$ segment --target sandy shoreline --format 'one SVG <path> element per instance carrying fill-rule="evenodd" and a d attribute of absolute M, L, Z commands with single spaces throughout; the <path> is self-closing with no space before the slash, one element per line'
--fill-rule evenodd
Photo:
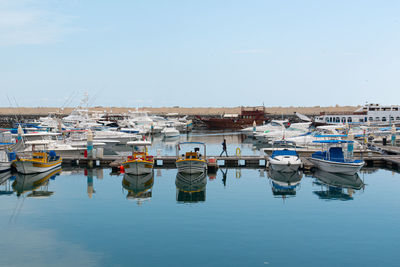
<path fill-rule="evenodd" d="M 181 115 L 211 115 L 232 114 L 236 114 L 240 113 L 240 107 L 194 107 L 190 108 L 180 107 L 161 107 L 157 108 L 153 107 L 143 107 L 138 110 L 145 110 L 151 113 L 164 115 L 168 113 L 177 113 Z M 291 115 L 297 112 L 308 115 L 317 115 L 321 112 L 345 112 L 354 111 L 359 107 L 355 106 L 337 106 L 323 107 L 315 106 L 313 107 L 265 107 L 266 113 L 277 115 Z M 64 108 L 63 110 L 53 107 L 22 107 L 18 108 L 0 107 L 0 115 L 46 115 L 50 113 L 60 113 L 66 115 L 70 114 L 74 108 Z M 133 111 L 137 109 L 134 107 L 93 107 L 89 110 L 101 112 L 107 111 L 109 113 L 126 113 L 130 110 Z"/>

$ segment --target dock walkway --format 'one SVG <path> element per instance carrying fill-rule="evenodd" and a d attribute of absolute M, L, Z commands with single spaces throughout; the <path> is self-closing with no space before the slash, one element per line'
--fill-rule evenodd
<path fill-rule="evenodd" d="M 219 167 L 228 168 L 267 168 L 267 156 L 259 156 L 253 155 L 255 156 L 211 156 L 207 157 L 208 162 L 211 158 L 215 158 L 215 164 L 209 163 L 209 167 L 215 169 Z M 120 167 L 125 158 L 125 157 L 113 155 L 115 156 L 106 156 L 96 159 L 91 159 L 83 158 L 77 159 L 65 157 L 63 159 L 63 165 L 98 167 L 109 167 L 117 169 Z M 397 170 L 400 170 L 400 148 L 399 150 L 399 154 L 395 155 L 389 155 L 371 154 L 359 157 L 366 162 L 366 167 L 386 167 Z M 154 168 L 176 168 L 175 162 L 176 158 L 175 156 L 161 156 L 159 157 L 155 157 L 155 164 Z M 310 172 L 314 167 L 309 156 L 300 156 L 303 163 L 303 171 Z"/>

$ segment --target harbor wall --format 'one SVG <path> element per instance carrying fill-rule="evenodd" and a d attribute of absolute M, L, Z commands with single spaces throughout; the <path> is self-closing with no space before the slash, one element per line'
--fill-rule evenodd
<path fill-rule="evenodd" d="M 57 116 L 63 117 L 68 115 L 72 112 L 74 108 L 64 108 L 62 109 L 54 107 L 22 107 L 16 108 L 4 107 L 0 107 L 0 127 L 12 127 L 15 122 L 28 122 L 37 119 L 42 116 L 46 116 L 50 114 L 57 114 Z M 225 114 L 239 114 L 242 107 L 194 107 L 190 108 L 186 107 L 143 107 L 138 109 L 141 111 L 145 110 L 152 114 L 163 115 L 170 113 L 176 113 L 181 116 L 186 115 L 194 121 L 196 127 L 200 127 L 203 125 L 196 119 L 196 115 L 205 117 L 218 116 Z M 296 115 L 295 117 L 294 112 L 298 112 L 308 116 L 313 116 L 318 115 L 322 112 L 347 112 L 356 110 L 359 107 L 353 106 L 344 106 L 324 107 L 316 106 L 314 107 L 265 107 L 265 111 L 270 119 L 288 119 L 292 122 L 298 121 Z M 121 114 L 136 110 L 134 107 L 91 107 L 90 111 Z"/>
<path fill-rule="evenodd" d="M 145 110 L 155 114 L 164 115 L 170 113 L 177 113 L 180 115 L 211 115 L 234 114 L 239 114 L 241 107 L 140 107 L 139 110 Z M 307 115 L 318 115 L 322 112 L 349 112 L 354 111 L 360 106 L 334 106 L 322 107 L 318 106 L 310 107 L 265 107 L 265 112 L 274 115 L 289 115 L 294 114 L 295 111 Z M 0 107 L 0 115 L 40 115 L 44 116 L 50 113 L 55 113 L 63 115 L 67 115 L 71 113 L 74 108 L 65 108 L 61 109 L 56 107 L 22 107 L 18 108 Z M 99 106 L 89 108 L 90 111 L 94 111 L 112 113 L 126 113 L 136 110 L 136 107 L 103 107 Z"/>

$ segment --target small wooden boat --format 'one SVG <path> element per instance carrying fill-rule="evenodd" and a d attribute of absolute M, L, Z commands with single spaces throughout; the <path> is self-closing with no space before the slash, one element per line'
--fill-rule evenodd
<path fill-rule="evenodd" d="M 176 151 L 177 155 L 176 164 L 178 172 L 190 174 L 199 173 L 203 173 L 207 170 L 206 153 L 206 147 L 204 143 L 198 142 L 179 142 L 176 147 Z M 182 145 L 202 145 L 204 148 L 204 156 L 200 152 L 200 148 L 195 146 L 194 151 L 190 151 L 180 155 L 179 152 Z"/>
<path fill-rule="evenodd" d="M 147 174 L 151 173 L 153 171 L 154 161 L 154 157 L 149 155 L 147 152 L 147 146 L 151 145 L 151 141 L 133 141 L 126 143 L 132 146 L 132 155 L 127 157 L 126 161 L 123 162 L 122 165 L 124 168 L 125 173 L 130 174 L 138 175 Z"/>
<path fill-rule="evenodd" d="M 15 167 L 19 173 L 28 174 L 39 173 L 48 171 L 61 166 L 62 160 L 61 156 L 57 156 L 55 152 L 51 150 L 52 151 L 41 151 L 33 152 L 31 157 L 27 158 L 21 158 L 17 156 L 17 159 L 12 162 Z"/>

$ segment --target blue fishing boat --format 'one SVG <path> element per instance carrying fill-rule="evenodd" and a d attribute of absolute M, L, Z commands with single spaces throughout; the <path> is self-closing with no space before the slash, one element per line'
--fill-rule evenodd
<path fill-rule="evenodd" d="M 355 141 L 343 140 L 318 140 L 313 143 L 321 143 L 319 144 L 330 146 L 329 150 L 318 151 L 312 154 L 310 160 L 317 168 L 327 172 L 336 173 L 340 173 L 344 174 L 353 175 L 359 171 L 363 167 L 365 163 L 363 160 L 354 159 L 348 156 L 346 158 L 343 151 L 342 144 L 348 144 L 350 148 L 349 152 L 352 152 L 352 146 Z"/>

